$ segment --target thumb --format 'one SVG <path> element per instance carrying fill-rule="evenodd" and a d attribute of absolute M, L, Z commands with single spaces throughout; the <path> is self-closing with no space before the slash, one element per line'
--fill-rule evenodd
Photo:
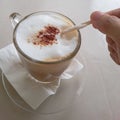
<path fill-rule="evenodd" d="M 108 36 L 114 39 L 115 38 L 116 39 L 120 39 L 120 18 L 119 18 L 115 16 L 109 15 L 109 14 L 96 11 L 97 12 L 93 12 L 91 15 L 91 22 L 94 27 L 102 32 L 103 33 L 108 35 L 106 36 Z"/>

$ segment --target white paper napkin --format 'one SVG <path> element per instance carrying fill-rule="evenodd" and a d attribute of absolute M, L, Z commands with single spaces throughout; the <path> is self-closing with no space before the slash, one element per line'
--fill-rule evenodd
<path fill-rule="evenodd" d="M 28 73 L 24 67 L 21 63 L 21 62 L 17 54 L 17 52 L 13 44 L 11 44 L 7 46 L 6 47 L 1 49 L 0 52 L 0 67 L 2 70 L 4 74 L 9 82 L 17 92 L 23 99 L 26 103 L 34 109 L 37 109 L 42 102 L 51 95 L 56 93 L 57 90 L 60 84 L 60 80 L 56 81 L 51 84 L 44 85 L 36 82 L 33 79 L 32 81 L 28 75 Z"/>

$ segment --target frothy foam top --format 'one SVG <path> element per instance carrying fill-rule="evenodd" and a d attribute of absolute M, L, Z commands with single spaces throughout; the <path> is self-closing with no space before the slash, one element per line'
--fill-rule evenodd
<path fill-rule="evenodd" d="M 61 18 L 57 18 L 56 16 L 52 16 L 45 14 L 46 15 L 40 14 L 42 15 L 37 15 L 29 17 L 23 21 L 19 25 L 17 29 L 16 36 L 17 43 L 19 47 L 25 54 L 34 59 L 41 61 L 51 61 L 61 59 L 65 57 L 70 55 L 75 49 L 77 44 L 77 37 L 79 37 L 75 34 L 74 34 L 71 36 L 70 37 L 71 34 L 66 37 L 67 36 L 61 37 L 62 36 L 58 33 L 64 28 L 72 26 L 71 25 L 70 23 L 66 21 Z M 54 34 L 54 38 L 55 37 L 52 44 L 43 45 L 45 44 L 42 43 L 46 43 L 43 38 L 42 41 L 40 37 L 39 44 L 33 43 L 37 41 L 33 41 L 36 39 L 39 39 L 40 36 L 38 36 L 41 31 L 44 32 L 42 31 L 46 32 L 45 31 L 46 26 L 52 26 L 56 28 L 57 28 L 58 31 L 57 34 Z M 45 33 L 45 35 L 47 34 L 51 35 L 51 33 Z M 50 39 L 46 39 L 52 41 L 51 38 Z M 44 37 L 43 34 L 42 32 L 42 37 Z M 50 37 L 48 36 L 47 36 L 48 38 Z M 48 42 L 50 41 L 46 41 Z M 53 33 L 52 34 L 53 36 Z"/>

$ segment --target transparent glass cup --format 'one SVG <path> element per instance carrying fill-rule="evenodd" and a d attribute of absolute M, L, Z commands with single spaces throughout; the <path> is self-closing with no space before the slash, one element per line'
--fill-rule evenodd
<path fill-rule="evenodd" d="M 72 69 L 70 69 L 69 67 L 75 56 L 78 52 L 80 48 L 81 42 L 81 36 L 80 32 L 76 30 L 77 39 L 77 43 L 76 47 L 72 53 L 68 56 L 62 59 L 55 61 L 40 61 L 30 57 L 21 50 L 17 42 L 16 37 L 16 33 L 19 26 L 22 22 L 32 16 L 36 15 L 45 14 L 47 15 L 56 17 L 63 20 L 64 21 L 68 22 L 71 26 L 73 26 L 75 25 L 73 21 L 67 17 L 59 13 L 53 12 L 43 11 L 39 11 L 41 12 L 37 12 L 27 15 L 29 16 L 23 17 L 18 13 L 14 13 L 10 15 L 10 19 L 13 27 L 14 28 L 13 37 L 13 42 L 15 47 L 22 62 L 24 66 L 28 72 L 30 77 L 31 78 L 38 81 L 38 82 L 43 83 L 50 83 L 57 80 L 62 79 L 68 79 L 74 76 L 77 71 L 77 64 L 76 66 L 72 66 Z M 69 69 L 69 73 L 67 73 L 67 71 L 68 67 Z M 74 60 L 75 63 L 77 61 L 75 60 Z"/>

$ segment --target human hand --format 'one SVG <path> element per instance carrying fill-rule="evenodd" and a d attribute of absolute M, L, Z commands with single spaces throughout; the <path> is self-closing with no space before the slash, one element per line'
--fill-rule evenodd
<path fill-rule="evenodd" d="M 108 44 L 108 49 L 110 53 L 111 58 L 115 61 L 115 63 L 119 64 L 120 66 L 120 8 L 118 9 L 117 9 L 110 11 L 106 13 L 104 13 L 97 11 L 92 13 L 91 16 L 91 22 L 94 28 L 98 29 L 100 31 L 105 34 L 106 34 L 106 40 Z"/>

